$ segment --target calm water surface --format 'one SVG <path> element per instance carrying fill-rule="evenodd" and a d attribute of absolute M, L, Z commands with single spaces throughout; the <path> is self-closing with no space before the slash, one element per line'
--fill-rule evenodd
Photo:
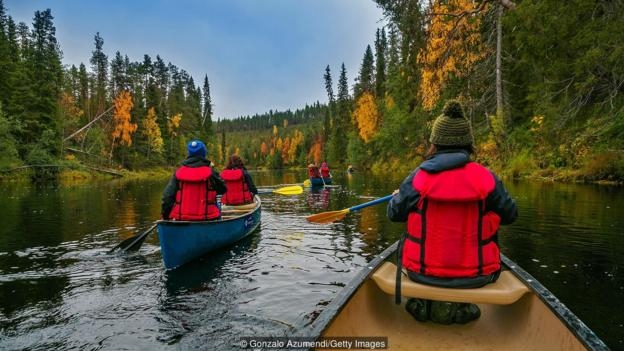
<path fill-rule="evenodd" d="M 151 235 L 137 254 L 110 255 L 106 252 L 120 241 L 145 230 L 159 217 L 160 198 L 166 179 L 136 182 L 114 181 L 71 186 L 41 186 L 0 184 L 0 208 L 4 217 L 0 232 L 0 349 L 186 349 L 235 350 L 238 336 L 286 335 L 303 328 L 315 318 L 349 280 L 373 257 L 400 237 L 404 226 L 386 220 L 384 204 L 367 208 L 331 225 L 310 224 L 304 219 L 310 214 L 349 207 L 390 193 L 406 175 L 398 175 L 393 179 L 357 174 L 338 175 L 331 189 L 309 190 L 298 196 L 263 195 L 262 227 L 248 238 L 226 249 L 171 272 L 164 271 L 156 233 Z M 503 252 L 539 280 L 587 324 L 614 350 L 624 350 L 624 231 L 624 187 L 550 184 L 507 181 L 506 185 L 519 204 L 520 218 L 516 223 L 501 230 L 500 240 Z M 296 183 L 306 179 L 303 172 L 255 172 L 254 177 L 258 186 Z"/>

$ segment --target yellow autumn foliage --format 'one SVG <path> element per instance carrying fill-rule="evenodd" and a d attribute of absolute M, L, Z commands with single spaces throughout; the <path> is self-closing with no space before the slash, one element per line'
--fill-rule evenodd
<path fill-rule="evenodd" d="M 130 123 L 131 117 L 130 112 L 133 106 L 132 95 L 127 91 L 122 91 L 117 97 L 114 102 L 115 109 L 114 110 L 114 126 L 112 134 L 113 142 L 119 137 L 121 145 L 130 146 L 132 145 L 132 135 L 137 129 L 137 123 Z"/>
<path fill-rule="evenodd" d="M 298 130 L 295 130 L 290 140 L 290 144 L 288 152 L 288 162 L 291 164 L 295 162 L 296 160 L 297 155 L 297 151 L 300 145 L 302 145 L 304 141 L 304 137 L 303 133 Z"/>
<path fill-rule="evenodd" d="M 149 151 L 154 152 L 159 154 L 163 152 L 164 144 L 162 137 L 160 128 L 157 122 L 156 117 L 155 109 L 152 107 L 148 109 L 148 113 L 143 122 L 143 135 L 147 138 L 147 142 Z"/>
<path fill-rule="evenodd" d="M 182 119 L 182 115 L 183 114 L 179 113 L 173 116 L 168 120 L 167 125 L 169 134 L 173 136 L 177 136 L 177 132 L 180 126 L 180 123 Z"/>
<path fill-rule="evenodd" d="M 356 124 L 361 138 L 366 142 L 370 141 L 378 131 L 380 123 L 380 117 L 375 100 L 372 94 L 368 92 L 364 92 L 357 101 L 356 108 L 353 113 L 352 116 Z"/>
<path fill-rule="evenodd" d="M 425 50 L 421 51 L 418 56 L 418 60 L 423 66 L 419 91 L 424 109 L 430 109 L 436 106 L 440 97 L 440 93 L 449 77 L 462 77 L 469 73 L 475 63 L 487 55 L 487 50 L 480 37 L 481 19 L 474 12 L 478 4 L 472 0 L 450 0 L 446 1 L 436 0 L 431 9 L 432 17 L 429 28 L 427 41 Z"/>

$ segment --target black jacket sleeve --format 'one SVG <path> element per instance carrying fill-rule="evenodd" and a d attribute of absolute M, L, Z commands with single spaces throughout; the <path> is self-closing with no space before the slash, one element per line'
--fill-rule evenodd
<path fill-rule="evenodd" d="M 175 198 L 178 187 L 178 182 L 174 174 L 170 179 L 165 188 L 163 192 L 161 210 L 161 215 L 163 219 L 167 220 L 169 219 L 169 215 L 175 203 Z"/>
<path fill-rule="evenodd" d="M 511 197 L 500 179 L 496 175 L 492 173 L 495 180 L 495 188 L 488 196 L 486 200 L 486 211 L 492 211 L 496 213 L 500 216 L 502 225 L 512 224 L 516 219 L 518 215 L 517 207 L 515 202 Z"/>
<path fill-rule="evenodd" d="M 420 198 L 420 194 L 413 189 L 412 182 L 414 177 L 418 170 L 417 168 L 403 181 L 399 188 L 399 192 L 391 199 L 387 207 L 387 215 L 390 220 L 394 222 L 406 222 L 410 211 L 414 209 Z"/>
<path fill-rule="evenodd" d="M 225 183 L 218 172 L 216 170 L 212 169 L 211 180 L 211 184 L 216 193 L 220 195 L 226 193 L 227 189 Z"/>
<path fill-rule="evenodd" d="M 250 192 L 255 195 L 256 193 L 257 195 L 258 191 L 254 183 L 252 178 L 248 172 L 247 170 L 243 169 L 243 172 L 244 178 Z"/>

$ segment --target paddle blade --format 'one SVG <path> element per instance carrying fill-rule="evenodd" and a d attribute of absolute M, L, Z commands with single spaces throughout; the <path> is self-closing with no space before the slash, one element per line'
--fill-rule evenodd
<path fill-rule="evenodd" d="M 124 240 L 109 251 L 111 253 L 116 250 L 125 251 L 137 251 L 141 246 L 147 237 L 149 233 L 157 227 L 157 224 L 155 224 L 144 232 Z"/>
<path fill-rule="evenodd" d="M 298 186 L 290 186 L 277 189 L 273 191 L 274 193 L 284 195 L 296 195 L 301 194 L 303 193 L 303 189 L 302 187 L 297 185 Z"/>
<path fill-rule="evenodd" d="M 322 224 L 334 222 L 340 220 L 345 217 L 345 215 L 350 211 L 347 209 L 343 209 L 345 210 L 331 211 L 316 214 L 306 217 L 307 221 L 314 223 L 320 223 Z"/>
<path fill-rule="evenodd" d="M 311 187 L 311 181 L 308 179 L 306 179 L 303 183 L 304 186 L 307 187 Z"/>

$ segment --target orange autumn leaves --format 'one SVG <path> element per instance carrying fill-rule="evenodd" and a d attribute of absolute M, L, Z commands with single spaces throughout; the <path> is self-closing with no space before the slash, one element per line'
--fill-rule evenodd
<path fill-rule="evenodd" d="M 114 106 L 113 127 L 111 134 L 112 139 L 111 152 L 110 150 L 111 157 L 116 143 L 128 147 L 133 145 L 132 135 L 138 130 L 138 123 L 132 123 L 132 117 L 131 112 L 134 105 L 132 95 L 127 91 L 121 91 L 114 101 Z M 154 107 L 148 109 L 147 115 L 142 122 L 142 126 L 141 134 L 147 139 L 148 149 L 147 151 L 148 155 L 153 152 L 159 154 L 163 152 L 164 143 L 158 123 Z M 169 132 L 174 134 L 178 127 L 182 116 L 179 114 L 172 117 L 168 124 L 169 128 L 174 130 Z"/>
<path fill-rule="evenodd" d="M 288 121 L 284 119 L 282 131 L 275 125 L 273 127 L 272 136 L 262 141 L 260 145 L 260 157 L 265 158 L 273 156 L 278 152 L 281 157 L 282 163 L 286 165 L 289 164 L 293 165 L 298 163 L 297 157 L 299 153 L 304 146 L 305 138 L 304 134 L 300 131 L 296 129 L 290 132 L 286 132 Z M 281 133 L 284 136 L 280 136 Z"/>
<path fill-rule="evenodd" d="M 483 44 L 480 35 L 481 18 L 476 13 L 478 3 L 471 0 L 452 0 L 448 1 L 436 1 L 431 9 L 432 16 L 429 28 L 426 49 L 418 54 L 418 60 L 423 66 L 421 83 L 419 89 L 419 93 L 422 98 L 423 107 L 430 109 L 436 105 L 440 97 L 440 93 L 450 77 L 462 77 L 469 73 L 475 63 L 486 56 L 487 50 Z"/>
<path fill-rule="evenodd" d="M 132 95 L 127 91 L 122 91 L 117 97 L 114 102 L 115 109 L 114 110 L 114 128 L 112 132 L 113 142 L 114 146 L 116 139 L 120 138 L 119 145 L 132 146 L 132 134 L 137 130 L 138 126 L 136 123 L 131 123 L 131 116 L 130 112 L 133 106 Z"/>

